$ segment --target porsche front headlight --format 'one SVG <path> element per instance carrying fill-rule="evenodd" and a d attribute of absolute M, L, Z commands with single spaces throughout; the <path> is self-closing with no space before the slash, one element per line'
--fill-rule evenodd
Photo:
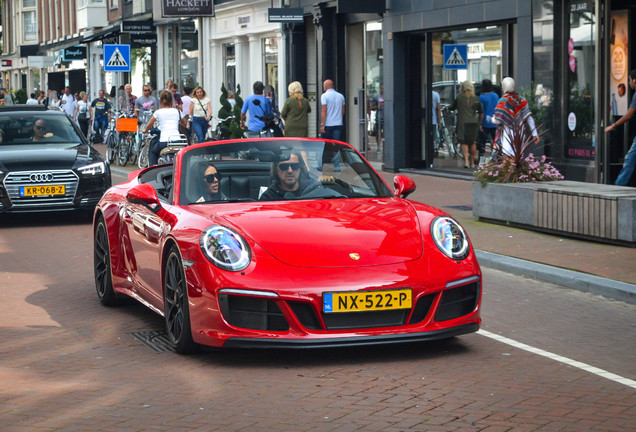
<path fill-rule="evenodd" d="M 469 244 L 468 239 L 462 227 L 453 218 L 446 216 L 441 216 L 434 219 L 431 225 L 431 234 L 436 245 L 445 255 L 452 259 L 461 260 L 467 257 L 469 252 Z"/>
<path fill-rule="evenodd" d="M 212 264 L 222 269 L 230 271 L 240 271 L 246 268 L 249 264 L 251 260 L 251 251 L 245 240 L 237 233 L 223 226 L 215 225 L 206 229 L 202 234 L 200 238 L 200 246 L 206 257 Z"/>
<path fill-rule="evenodd" d="M 95 163 L 81 167 L 77 168 L 79 172 L 85 175 L 99 175 L 104 173 L 105 171 L 105 163 L 103 162 L 97 162 L 99 163 Z"/>

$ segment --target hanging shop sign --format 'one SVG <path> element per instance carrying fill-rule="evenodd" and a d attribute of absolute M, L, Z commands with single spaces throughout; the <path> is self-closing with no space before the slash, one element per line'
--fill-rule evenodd
<path fill-rule="evenodd" d="M 121 32 L 138 33 L 149 32 L 153 34 L 156 30 L 152 20 L 146 21 L 123 21 L 121 24 Z"/>
<path fill-rule="evenodd" d="M 27 59 L 29 67 L 34 68 L 41 68 L 50 67 L 54 66 L 54 62 L 55 60 L 54 56 L 28 56 Z"/>
<path fill-rule="evenodd" d="M 304 23 L 304 15 L 303 8 L 268 8 L 268 22 L 273 23 Z"/>
<path fill-rule="evenodd" d="M 182 17 L 203 16 L 207 16 L 211 17 L 215 16 L 214 9 L 214 4 L 213 0 L 162 0 L 162 17 Z"/>
<path fill-rule="evenodd" d="M 151 47 L 157 45 L 157 34 L 149 33 L 143 33 L 141 34 L 134 34 L 130 36 L 131 48 Z"/>
<path fill-rule="evenodd" d="M 1 60 L 1 66 L 4 67 L 12 67 L 12 60 L 3 60 L 5 59 Z"/>
<path fill-rule="evenodd" d="M 75 47 L 65 48 L 62 53 L 62 61 L 68 62 L 69 61 L 80 60 L 85 59 L 87 55 L 86 46 L 73 46 Z"/>
<path fill-rule="evenodd" d="M 372 13 L 383 14 L 386 10 L 386 0 L 337 0 L 337 13 Z"/>
<path fill-rule="evenodd" d="M 570 5 L 570 13 L 594 12 L 594 0 L 571 0 Z"/>
<path fill-rule="evenodd" d="M 192 21 L 187 21 L 179 23 L 179 31 L 182 33 L 196 33 L 196 27 L 194 22 Z"/>

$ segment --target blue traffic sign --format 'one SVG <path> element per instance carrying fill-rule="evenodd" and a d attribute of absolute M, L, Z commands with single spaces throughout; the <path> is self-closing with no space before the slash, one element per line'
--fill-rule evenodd
<path fill-rule="evenodd" d="M 467 69 L 468 64 L 467 51 L 467 44 L 447 44 L 443 46 L 444 60 L 444 69 L 448 70 L 452 70 Z"/>
<path fill-rule="evenodd" d="M 130 44 L 103 44 L 104 64 L 104 72 L 131 72 L 131 64 Z"/>

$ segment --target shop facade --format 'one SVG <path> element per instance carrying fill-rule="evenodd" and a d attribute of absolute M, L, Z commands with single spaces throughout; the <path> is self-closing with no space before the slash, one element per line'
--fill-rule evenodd
<path fill-rule="evenodd" d="M 628 71 L 636 65 L 633 43 L 628 44 L 636 5 L 630 0 L 519 0 L 515 1 L 487 1 L 433 8 L 429 3 L 393 1 L 383 20 L 386 110 L 385 135 L 389 144 L 384 149 L 384 168 L 391 171 L 407 168 L 460 170 L 463 162 L 437 149 L 432 121 L 432 90 L 439 91 L 443 105 L 453 101 L 459 84 L 465 80 L 473 81 L 478 91 L 482 79 L 490 79 L 497 87 L 505 76 L 514 76 L 519 91 L 530 100 L 535 118 L 542 130 L 542 144 L 532 151 L 549 156 L 567 179 L 588 182 L 613 183 L 636 128 L 626 128 L 610 136 L 603 132 L 604 127 L 627 110 L 630 93 L 627 78 Z M 444 44 L 458 44 L 467 46 L 466 64 L 460 70 L 446 69 Z"/>

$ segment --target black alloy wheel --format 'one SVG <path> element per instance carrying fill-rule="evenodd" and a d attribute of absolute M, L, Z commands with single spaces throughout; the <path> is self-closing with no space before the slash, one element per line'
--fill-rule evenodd
<path fill-rule="evenodd" d="M 115 306 L 118 302 L 118 298 L 113 288 L 111 270 L 111 262 L 109 245 L 106 226 L 103 218 L 100 216 L 94 234 L 94 275 L 97 294 L 102 304 L 106 306 Z"/>
<path fill-rule="evenodd" d="M 173 246 L 169 251 L 165 264 L 164 271 L 164 309 L 167 333 L 177 352 L 183 354 L 191 353 L 196 351 L 197 346 L 192 338 L 190 321 L 186 279 L 183 265 L 177 249 Z"/>

